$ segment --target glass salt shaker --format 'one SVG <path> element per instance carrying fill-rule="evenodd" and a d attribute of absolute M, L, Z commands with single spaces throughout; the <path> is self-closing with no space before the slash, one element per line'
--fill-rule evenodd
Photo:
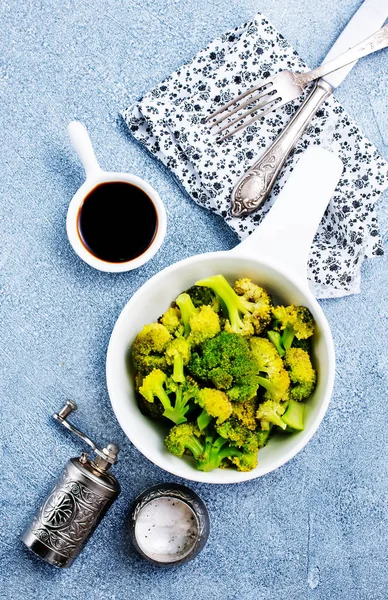
<path fill-rule="evenodd" d="M 165 483 L 151 487 L 138 496 L 134 503 L 130 512 L 130 532 L 133 544 L 138 553 L 155 565 L 166 567 L 176 566 L 187 562 L 195 557 L 204 547 L 208 538 L 210 527 L 209 515 L 205 504 L 195 492 L 186 486 L 172 483 Z"/>

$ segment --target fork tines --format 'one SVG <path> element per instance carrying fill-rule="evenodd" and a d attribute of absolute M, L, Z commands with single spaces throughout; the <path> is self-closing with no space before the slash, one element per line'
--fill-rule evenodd
<path fill-rule="evenodd" d="M 218 136 L 216 141 L 221 142 L 262 117 L 273 110 L 281 98 L 277 96 L 277 91 L 272 80 L 268 80 L 263 83 L 250 89 L 228 102 L 206 118 L 204 122 L 209 124 L 214 135 Z M 247 116 L 257 112 L 258 113 L 246 121 Z M 224 135 L 219 135 L 224 131 Z"/>

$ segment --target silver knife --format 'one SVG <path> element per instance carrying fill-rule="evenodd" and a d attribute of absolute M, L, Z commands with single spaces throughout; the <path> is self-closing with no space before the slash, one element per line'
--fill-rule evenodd
<path fill-rule="evenodd" d="M 242 177 L 237 183 L 232 193 L 231 202 L 231 214 L 236 217 L 247 215 L 258 209 L 268 196 L 284 163 L 301 135 L 319 107 L 332 93 L 335 88 L 343 81 L 355 64 L 354 62 L 333 72 L 318 80 L 314 88 L 305 101 L 282 132 L 260 158 Z M 365 0 L 336 41 L 325 58 L 324 63 L 334 58 L 378 30 L 388 17 L 388 0 Z"/>

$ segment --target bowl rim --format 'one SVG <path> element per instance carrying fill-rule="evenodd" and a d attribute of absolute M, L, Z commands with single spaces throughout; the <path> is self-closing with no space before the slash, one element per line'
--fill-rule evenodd
<path fill-rule="evenodd" d="M 275 470 L 286 463 L 302 450 L 311 439 L 317 430 L 327 410 L 332 394 L 335 375 L 335 352 L 333 340 L 329 324 L 319 304 L 305 283 L 293 273 L 289 273 L 280 263 L 272 259 L 245 255 L 240 252 L 233 255 L 233 250 L 210 252 L 189 257 L 173 264 L 157 273 L 143 284 L 131 297 L 123 308 L 113 328 L 107 351 L 106 362 L 106 377 L 108 393 L 113 410 L 121 428 L 132 444 L 151 462 L 165 471 L 189 481 L 221 485 L 233 483 L 240 483 L 258 478 Z M 226 258 L 244 260 L 249 260 L 275 271 L 277 275 L 290 281 L 308 300 L 314 308 L 315 316 L 319 316 L 319 325 L 327 346 L 328 354 L 327 378 L 319 407 L 313 423 L 310 427 L 302 432 L 293 434 L 299 438 L 293 447 L 266 468 L 245 472 L 228 469 L 223 470 L 224 475 L 222 481 L 215 480 L 212 476 L 213 471 L 206 473 L 193 468 L 189 476 L 173 465 L 166 466 L 163 461 L 153 450 L 148 448 L 146 443 L 134 442 L 130 434 L 131 428 L 122 416 L 121 402 L 116 401 L 110 365 L 114 348 L 121 326 L 136 299 L 148 289 L 164 277 L 181 268 L 188 267 L 199 261 L 203 262 Z"/>

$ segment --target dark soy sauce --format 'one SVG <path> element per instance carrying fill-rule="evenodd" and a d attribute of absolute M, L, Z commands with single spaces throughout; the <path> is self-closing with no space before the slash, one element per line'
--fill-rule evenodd
<path fill-rule="evenodd" d="M 149 196 L 137 186 L 123 182 L 107 182 L 98 185 L 87 195 L 80 209 L 78 219 L 78 227 L 80 236 L 83 243 L 90 252 L 103 261 L 115 263 L 128 261 L 136 258 L 145 252 L 152 242 L 157 232 L 157 215 L 155 207 Z"/>

